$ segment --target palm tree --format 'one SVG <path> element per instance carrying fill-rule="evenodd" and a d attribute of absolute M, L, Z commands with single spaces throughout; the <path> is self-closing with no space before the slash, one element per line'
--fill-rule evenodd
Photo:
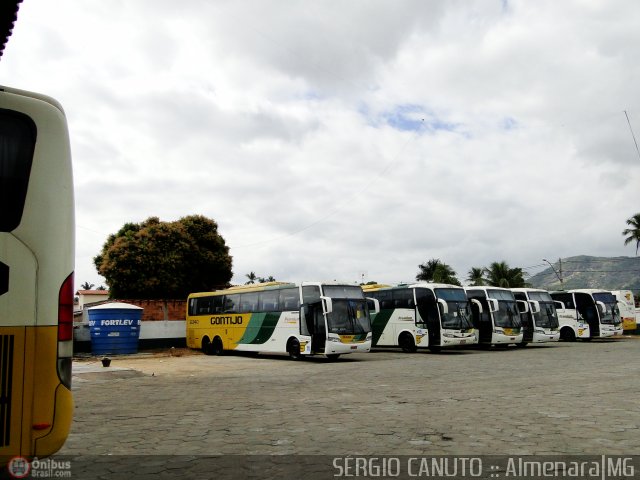
<path fill-rule="evenodd" d="M 88 282 L 84 282 L 80 287 L 84 290 L 91 290 L 94 286 L 94 284 Z"/>
<path fill-rule="evenodd" d="M 625 229 L 622 233 L 623 236 L 628 236 L 625 239 L 624 244 L 625 246 L 635 241 L 636 245 L 636 256 L 638 256 L 638 249 L 640 246 L 640 213 L 637 213 L 632 217 L 626 220 L 627 225 L 631 226 L 632 228 Z"/>
<path fill-rule="evenodd" d="M 487 275 L 487 282 L 492 286 L 507 288 L 512 288 L 523 287 L 525 286 L 524 275 L 525 275 L 521 268 L 518 267 L 514 268 L 510 268 L 506 262 L 502 261 L 503 262 L 493 262 L 488 269 L 484 269 Z"/>
<path fill-rule="evenodd" d="M 439 264 L 441 263 L 439 259 L 431 259 L 425 263 L 418 266 L 419 270 L 418 274 L 416 276 L 416 281 L 433 281 L 434 274 Z"/>
<path fill-rule="evenodd" d="M 460 285 L 460 283 L 456 277 L 456 272 L 448 265 L 442 262 L 438 259 L 432 259 L 427 262 L 418 266 L 419 270 L 418 274 L 416 276 L 416 281 L 432 281 L 438 283 L 444 283 L 456 285 Z"/>
<path fill-rule="evenodd" d="M 472 267 L 468 273 L 467 281 L 470 282 L 471 286 L 481 286 L 485 284 L 485 268 L 481 267 Z"/>
<path fill-rule="evenodd" d="M 249 280 L 246 284 L 254 284 L 257 279 L 255 272 L 251 271 L 250 273 L 245 275 Z"/>

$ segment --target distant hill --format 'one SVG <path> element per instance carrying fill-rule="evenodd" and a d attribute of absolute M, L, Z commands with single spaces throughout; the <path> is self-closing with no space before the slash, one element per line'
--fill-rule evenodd
<path fill-rule="evenodd" d="M 562 274 L 563 284 L 561 285 L 558 277 L 550 267 L 526 279 L 527 283 L 534 287 L 550 290 L 584 288 L 600 288 L 608 290 L 632 290 L 636 296 L 640 291 L 640 257 L 595 257 L 582 255 L 562 259 Z M 556 271 L 560 270 L 558 260 L 552 264 Z"/>

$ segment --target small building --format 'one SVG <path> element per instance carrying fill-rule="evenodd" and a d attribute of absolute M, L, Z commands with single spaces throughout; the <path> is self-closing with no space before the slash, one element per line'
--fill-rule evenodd
<path fill-rule="evenodd" d="M 82 311 L 85 305 L 96 303 L 103 302 L 109 299 L 109 290 L 79 290 L 75 293 L 78 298 L 78 302 L 74 309 L 76 311 Z"/>

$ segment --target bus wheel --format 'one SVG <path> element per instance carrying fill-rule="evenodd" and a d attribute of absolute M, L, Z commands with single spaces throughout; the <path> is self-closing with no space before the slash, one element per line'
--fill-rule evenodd
<path fill-rule="evenodd" d="M 287 351 L 289 355 L 292 360 L 300 360 L 302 357 L 300 350 L 300 344 L 298 340 L 294 338 L 290 339 L 287 345 Z"/>
<path fill-rule="evenodd" d="M 328 354 L 326 355 L 329 361 L 336 361 L 340 356 L 340 354 Z"/>
<path fill-rule="evenodd" d="M 220 338 L 216 337 L 213 341 L 210 348 L 212 356 L 213 355 L 218 355 L 216 356 L 222 355 L 223 351 L 223 344 Z"/>
<path fill-rule="evenodd" d="M 213 353 L 212 352 L 211 343 L 208 337 L 205 336 L 202 341 L 202 346 L 201 348 L 204 354 L 208 355 L 212 355 Z"/>
<path fill-rule="evenodd" d="M 406 332 L 401 334 L 399 340 L 399 345 L 405 353 L 414 353 L 417 349 L 413 338 L 411 334 Z"/>
<path fill-rule="evenodd" d="M 560 335 L 560 339 L 563 341 L 572 342 L 576 340 L 576 336 L 575 333 L 572 328 L 567 327 L 562 329 Z"/>

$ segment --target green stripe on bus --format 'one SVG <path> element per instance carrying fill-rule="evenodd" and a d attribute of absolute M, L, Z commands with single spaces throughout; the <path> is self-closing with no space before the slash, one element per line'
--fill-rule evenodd
<path fill-rule="evenodd" d="M 281 312 L 253 313 L 250 318 L 249 323 L 242 337 L 238 342 L 238 344 L 262 344 L 269 340 L 272 335 L 280 317 Z"/>
<path fill-rule="evenodd" d="M 390 319 L 394 309 L 383 309 L 379 313 L 371 315 L 372 335 L 372 346 L 377 345 L 379 339 L 387 325 Z"/>

